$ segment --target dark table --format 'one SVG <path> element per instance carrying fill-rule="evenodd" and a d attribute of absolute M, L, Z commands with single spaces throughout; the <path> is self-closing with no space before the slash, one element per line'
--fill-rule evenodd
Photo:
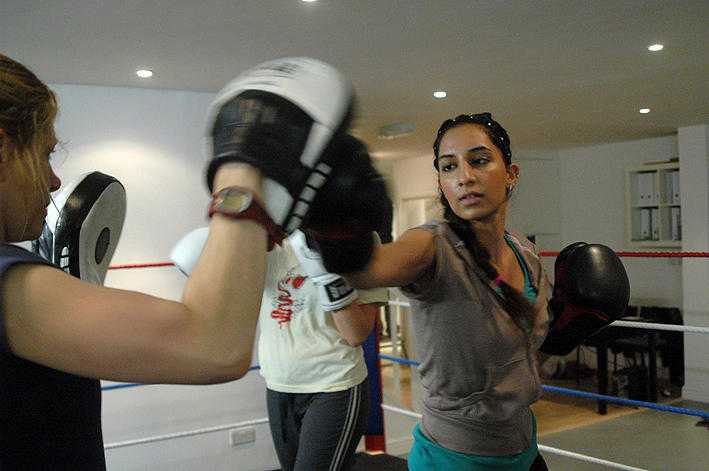
<path fill-rule="evenodd" d="M 608 395 L 608 349 L 612 348 L 618 350 L 640 352 L 643 356 L 646 352 L 649 358 L 648 365 L 649 369 L 648 388 L 648 397 L 651 402 L 658 402 L 657 354 L 658 348 L 664 345 L 665 341 L 658 338 L 658 330 L 625 327 L 609 326 L 586 340 L 582 345 L 596 347 L 597 357 L 597 371 L 598 393 L 602 395 Z M 607 401 L 598 400 L 598 413 L 603 415 L 607 414 Z M 625 317 L 623 321 L 658 322 L 655 320 L 637 317 Z"/>

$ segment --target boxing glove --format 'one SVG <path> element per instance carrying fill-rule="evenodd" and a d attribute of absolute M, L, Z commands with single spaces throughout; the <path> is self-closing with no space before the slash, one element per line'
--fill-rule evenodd
<path fill-rule="evenodd" d="M 578 242 L 568 246 L 561 251 L 555 262 L 555 283 L 552 297 L 549 302 L 551 321 L 549 332 L 540 349 L 543 353 L 554 355 L 567 355 L 587 338 L 624 315 L 628 304 L 630 288 L 627 273 L 619 257 L 610 248 L 603 245 Z"/>
<path fill-rule="evenodd" d="M 102 285 L 122 231 L 126 213 L 126 196 L 124 186 L 114 177 L 98 172 L 92 172 L 81 175 L 65 185 L 52 199 L 53 203 L 48 206 L 43 231 L 39 238 L 32 242 L 32 250 L 67 273 L 90 283 Z"/>
<path fill-rule="evenodd" d="M 261 64 L 243 73 L 222 90 L 210 107 L 207 125 L 210 162 L 207 169 L 207 184 L 211 192 L 214 177 L 219 167 L 226 162 L 244 162 L 259 168 L 264 176 L 264 197 L 266 208 L 273 221 L 288 233 L 300 227 L 319 191 L 340 165 L 337 153 L 327 152 L 333 139 L 346 130 L 350 122 L 353 104 L 353 92 L 350 84 L 341 73 L 329 65 L 314 59 L 300 57 L 279 59 Z"/>
<path fill-rule="evenodd" d="M 321 307 L 326 311 L 334 311 L 342 309 L 349 305 L 357 299 L 358 295 L 356 290 L 348 284 L 346 280 L 340 276 L 329 272 L 324 267 L 321 255 L 309 247 L 305 235 L 302 231 L 296 230 L 288 239 L 289 243 L 295 254 L 303 271 L 313 283 L 317 289 L 320 300 Z"/>
<path fill-rule="evenodd" d="M 337 153 L 337 159 L 342 165 L 325 185 L 316 198 L 304 227 L 311 239 L 312 248 L 322 255 L 325 268 L 331 273 L 347 273 L 362 270 L 368 263 L 379 238 L 373 236 L 380 230 L 387 239 L 391 239 L 391 222 L 393 206 L 384 180 L 374 167 L 365 145 L 352 136 L 344 135 L 334 141 L 330 151 Z"/>
<path fill-rule="evenodd" d="M 170 254 L 170 258 L 175 265 L 184 275 L 189 276 L 192 272 L 198 261 L 208 237 L 209 231 L 209 227 L 201 227 L 190 232 L 179 240 L 177 244 L 173 247 Z"/>

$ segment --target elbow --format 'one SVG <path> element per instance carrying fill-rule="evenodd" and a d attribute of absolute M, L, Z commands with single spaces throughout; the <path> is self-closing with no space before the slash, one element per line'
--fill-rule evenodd
<path fill-rule="evenodd" d="M 357 347 L 363 344 L 366 339 L 366 337 L 354 336 L 346 336 L 348 337 L 343 337 L 343 338 L 347 344 L 351 347 Z"/>
<path fill-rule="evenodd" d="M 242 378 L 251 370 L 251 354 L 237 356 L 236 358 L 217 361 L 213 362 L 210 368 L 205 368 L 206 375 L 203 384 L 216 384 L 234 381 Z"/>
<path fill-rule="evenodd" d="M 225 371 L 228 377 L 227 381 L 231 381 L 240 379 L 246 375 L 250 371 L 251 365 L 251 354 L 243 356 L 230 363 L 227 367 Z"/>
<path fill-rule="evenodd" d="M 343 338 L 348 345 L 352 347 L 357 347 L 362 345 L 367 339 L 371 333 L 371 329 L 367 330 L 369 331 L 363 332 L 353 332 L 346 334 L 348 335 L 343 335 Z"/>

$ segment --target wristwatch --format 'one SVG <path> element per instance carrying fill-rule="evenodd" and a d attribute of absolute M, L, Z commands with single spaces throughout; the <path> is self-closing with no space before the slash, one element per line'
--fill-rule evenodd
<path fill-rule="evenodd" d="M 208 214 L 210 218 L 216 213 L 232 219 L 250 219 L 262 225 L 266 230 L 269 237 L 268 247 L 268 251 L 272 250 L 275 244 L 280 244 L 286 236 L 285 232 L 275 223 L 251 190 L 236 186 L 231 186 L 222 189 L 213 195 L 213 198 L 210 204 Z"/>

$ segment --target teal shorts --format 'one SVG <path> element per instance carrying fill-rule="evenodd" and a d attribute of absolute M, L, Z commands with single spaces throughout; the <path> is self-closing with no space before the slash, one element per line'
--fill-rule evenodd
<path fill-rule="evenodd" d="M 503 456 L 485 456 L 462 453 L 447 449 L 433 442 L 422 433 L 418 423 L 413 430 L 414 442 L 408 456 L 408 470 L 414 471 L 528 471 L 538 454 L 538 450 L 536 434 L 536 419 L 533 417 L 532 443 L 528 449 L 518 454 Z"/>

